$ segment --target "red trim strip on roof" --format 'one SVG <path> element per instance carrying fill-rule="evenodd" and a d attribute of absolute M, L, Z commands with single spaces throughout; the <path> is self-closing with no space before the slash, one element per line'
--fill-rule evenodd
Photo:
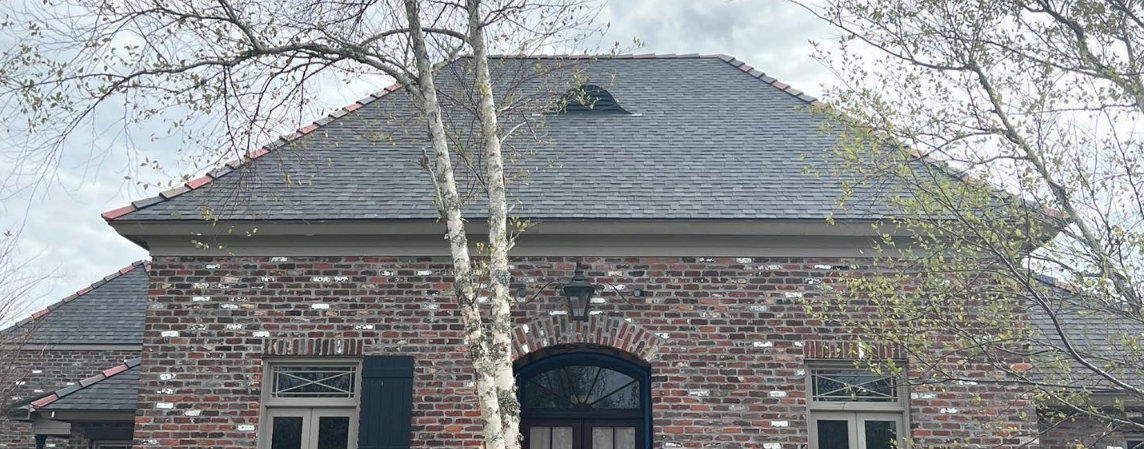
<path fill-rule="evenodd" d="M 137 366 L 141 363 L 141 359 L 137 358 L 127 360 L 113 367 L 104 370 L 97 374 L 79 381 L 78 384 L 79 388 L 74 388 L 74 385 L 59 389 L 49 395 L 31 402 L 29 407 L 31 412 L 41 409 L 66 397 L 79 391 L 86 389 L 103 381 Z"/>

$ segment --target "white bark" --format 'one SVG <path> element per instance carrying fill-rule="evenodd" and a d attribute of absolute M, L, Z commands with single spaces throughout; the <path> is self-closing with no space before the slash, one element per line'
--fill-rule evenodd
<path fill-rule="evenodd" d="M 474 382 L 482 416 L 485 445 L 485 449 L 506 449 L 498 392 L 494 379 L 495 372 L 488 369 L 489 352 L 475 291 L 474 278 L 462 212 L 462 205 L 456 185 L 432 69 L 420 21 L 417 0 L 404 0 L 417 66 L 420 107 L 427 121 L 434 155 L 433 174 L 434 182 L 440 196 L 439 206 L 447 226 L 446 237 L 449 243 L 453 262 L 454 284 L 464 327 L 464 339 L 469 348 L 470 358 L 474 366 Z"/>
<path fill-rule="evenodd" d="M 486 180 L 489 231 L 488 238 L 491 313 L 489 327 L 489 354 L 488 367 L 493 373 L 503 421 L 505 448 L 518 449 L 521 443 L 519 424 L 519 404 L 516 398 L 516 387 L 511 356 L 511 332 L 512 328 L 510 287 L 511 277 L 508 261 L 508 255 L 511 245 L 506 224 L 508 211 L 505 190 L 504 167 L 497 115 L 481 13 L 481 0 L 468 0 L 466 5 L 469 17 L 469 41 L 474 53 L 475 73 L 474 87 L 480 97 L 477 112 L 485 152 Z"/>

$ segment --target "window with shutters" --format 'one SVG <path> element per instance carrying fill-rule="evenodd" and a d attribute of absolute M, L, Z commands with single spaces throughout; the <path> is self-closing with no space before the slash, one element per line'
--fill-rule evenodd
<path fill-rule="evenodd" d="M 297 359 L 267 360 L 263 386 L 262 414 L 259 447 L 263 449 L 355 449 L 357 445 L 357 414 L 360 386 L 360 364 L 357 360 Z"/>
<path fill-rule="evenodd" d="M 907 403 L 906 386 L 898 378 L 878 374 L 843 364 L 823 364 L 808 366 L 809 413 L 811 449 L 888 449 L 901 447 L 905 436 Z"/>

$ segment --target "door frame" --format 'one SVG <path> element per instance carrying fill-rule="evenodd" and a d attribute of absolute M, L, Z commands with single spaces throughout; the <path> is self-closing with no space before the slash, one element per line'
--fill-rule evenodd
<path fill-rule="evenodd" d="M 866 449 L 864 422 L 869 421 L 892 421 L 896 423 L 895 427 L 897 433 L 898 447 L 905 447 L 905 435 L 909 430 L 904 428 L 904 417 L 898 413 L 874 412 L 814 412 L 810 414 L 809 431 L 809 448 L 818 449 L 818 420 L 843 421 L 848 422 L 849 443 L 850 449 Z"/>
<path fill-rule="evenodd" d="M 521 405 L 522 433 L 526 422 L 534 422 L 543 420 L 588 421 L 604 418 L 611 422 L 634 422 L 637 429 L 637 446 L 641 449 L 650 449 L 652 444 L 651 395 L 651 372 L 649 366 L 642 366 L 624 358 L 604 353 L 586 351 L 584 352 L 564 352 L 540 358 L 516 369 L 517 399 Z M 636 412 L 597 409 L 587 413 L 570 410 L 529 410 L 524 407 L 524 394 L 528 387 L 524 381 L 537 374 L 566 366 L 598 366 L 617 371 L 636 379 L 640 389 L 640 409 Z"/>
<path fill-rule="evenodd" d="M 522 435 L 524 439 L 524 447 L 530 448 L 531 427 L 572 427 L 573 442 L 572 449 L 592 449 L 592 429 L 599 427 L 631 427 L 635 429 L 635 443 L 637 448 L 647 447 L 640 428 L 643 423 L 642 419 L 613 419 L 561 418 L 528 418 L 521 421 Z"/>

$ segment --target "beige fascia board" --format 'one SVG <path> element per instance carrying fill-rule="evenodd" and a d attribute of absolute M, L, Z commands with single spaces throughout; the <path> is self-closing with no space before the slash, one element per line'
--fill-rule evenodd
<path fill-rule="evenodd" d="M 532 226 L 519 236 L 513 255 L 622 256 L 729 256 L 820 257 L 870 256 L 870 249 L 881 236 L 870 222 L 849 222 L 832 225 L 820 220 L 792 221 L 743 220 L 733 221 L 624 220 L 570 221 L 545 221 Z M 361 255 L 384 256 L 444 256 L 449 254 L 442 243 L 443 225 L 430 221 L 377 222 L 251 223 L 111 223 L 117 231 L 150 250 L 153 256 L 316 256 Z M 484 233 L 487 227 L 484 223 L 470 223 L 467 230 L 474 235 Z"/>
<path fill-rule="evenodd" d="M 49 419 L 54 420 L 72 422 L 129 422 L 134 421 L 136 412 L 132 411 L 109 411 L 87 410 L 39 410 L 38 412 L 41 416 L 45 416 Z"/>
<path fill-rule="evenodd" d="M 524 233 L 544 235 L 717 235 L 786 236 L 790 235 L 877 236 L 881 233 L 872 228 L 875 221 L 848 221 L 831 224 L 823 220 L 545 220 L 535 222 Z M 409 220 L 405 221 L 344 221 L 210 222 L 206 221 L 128 222 L 113 221 L 109 224 L 124 237 L 134 238 L 167 235 L 174 236 L 277 235 L 311 236 L 332 235 L 444 235 L 444 224 L 430 220 Z M 487 229 L 487 224 L 474 220 L 466 225 L 470 233 L 484 233 Z"/>
<path fill-rule="evenodd" d="M 878 239 L 869 237 L 827 236 L 715 236 L 693 235 L 555 235 L 526 234 L 519 236 L 512 251 L 512 256 L 588 256 L 611 257 L 627 256 L 764 257 L 869 257 L 875 254 L 872 249 Z M 152 257 L 177 256 L 449 256 L 449 250 L 439 235 L 412 236 L 273 236 L 259 235 L 250 237 L 228 237 L 194 238 L 170 236 L 155 236 L 146 240 Z"/>

